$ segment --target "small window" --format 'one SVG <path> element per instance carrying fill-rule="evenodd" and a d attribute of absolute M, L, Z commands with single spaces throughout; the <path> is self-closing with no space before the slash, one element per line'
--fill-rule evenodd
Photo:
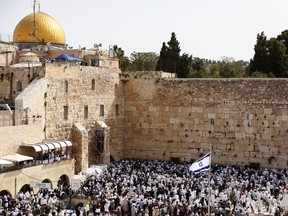
<path fill-rule="evenodd" d="M 88 106 L 84 106 L 84 119 L 88 119 Z"/>
<path fill-rule="evenodd" d="M 91 85 L 91 89 L 94 90 L 95 90 L 95 79 L 92 79 Z"/>
<path fill-rule="evenodd" d="M 16 90 L 17 92 L 21 92 L 22 90 L 22 82 L 21 81 L 17 81 L 16 86 Z"/>
<path fill-rule="evenodd" d="M 100 116 L 104 116 L 104 105 L 100 105 Z"/>
<path fill-rule="evenodd" d="M 68 90 L 68 83 L 69 82 L 65 81 L 64 86 L 64 90 L 67 94 Z"/>
<path fill-rule="evenodd" d="M 64 119 L 64 120 L 68 120 L 68 106 L 63 106 L 63 110 L 64 114 L 63 113 Z"/>
<path fill-rule="evenodd" d="M 214 125 L 214 119 L 212 117 L 210 120 L 210 124 L 213 125 Z"/>
<path fill-rule="evenodd" d="M 115 109 L 115 115 L 118 116 L 119 114 L 119 104 L 116 104 Z"/>

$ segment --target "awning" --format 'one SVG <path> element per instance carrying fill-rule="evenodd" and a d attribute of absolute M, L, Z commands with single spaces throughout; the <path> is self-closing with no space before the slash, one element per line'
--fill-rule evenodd
<path fill-rule="evenodd" d="M 10 161 L 2 159 L 0 159 L 0 165 L 13 165 L 14 163 Z"/>
<path fill-rule="evenodd" d="M 56 149 L 65 148 L 69 146 L 72 146 L 72 143 L 69 141 L 62 141 L 58 142 L 44 143 L 31 144 L 21 145 L 24 147 L 29 147 L 34 148 L 35 152 L 39 152 L 51 150 Z"/>
<path fill-rule="evenodd" d="M 25 147 L 29 147 L 34 148 L 35 152 L 39 152 L 42 151 L 41 147 L 38 145 L 24 145 Z"/>
<path fill-rule="evenodd" d="M 65 142 L 67 145 L 68 146 L 72 146 L 72 143 L 69 141 L 65 141 Z"/>
<path fill-rule="evenodd" d="M 23 155 L 16 153 L 8 155 L 5 156 L 2 156 L 0 159 L 2 159 L 14 162 L 20 162 L 29 160 L 33 160 L 33 157 L 28 157 L 30 156 Z"/>
<path fill-rule="evenodd" d="M 52 144 L 54 145 L 56 149 L 62 148 L 61 147 L 61 146 L 59 142 L 53 142 Z"/>
<path fill-rule="evenodd" d="M 104 121 L 97 121 L 97 123 L 102 127 L 100 128 L 108 129 L 108 127 Z"/>
<path fill-rule="evenodd" d="M 44 144 L 38 144 L 38 145 L 42 150 L 39 151 L 44 151 L 48 150 L 48 146 Z"/>
<path fill-rule="evenodd" d="M 48 150 L 48 147 L 44 144 L 42 144 L 38 143 L 40 144 L 35 144 L 31 145 L 27 144 L 29 145 L 24 145 L 22 146 L 29 147 L 35 148 L 33 149 L 37 152 L 39 152 L 43 151 Z"/>
<path fill-rule="evenodd" d="M 62 148 L 68 147 L 67 146 L 67 145 L 64 141 L 60 141 L 59 143 Z"/>
<path fill-rule="evenodd" d="M 50 151 L 51 150 L 55 149 L 55 146 L 51 143 L 45 143 L 45 145 L 47 145 Z"/>
<path fill-rule="evenodd" d="M 0 159 L 0 166 L 1 170 L 3 168 L 14 166 L 14 163 L 10 161 L 2 159 Z"/>

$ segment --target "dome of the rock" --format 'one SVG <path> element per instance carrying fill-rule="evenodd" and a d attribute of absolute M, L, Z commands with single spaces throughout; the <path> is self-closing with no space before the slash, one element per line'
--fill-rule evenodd
<path fill-rule="evenodd" d="M 66 44 L 66 39 L 64 31 L 59 23 L 53 18 L 45 13 L 38 11 L 38 12 L 30 14 L 23 18 L 17 25 L 14 31 L 13 37 L 13 41 L 18 44 L 41 43 L 45 43 L 49 42 L 56 45 L 62 45 Z"/>

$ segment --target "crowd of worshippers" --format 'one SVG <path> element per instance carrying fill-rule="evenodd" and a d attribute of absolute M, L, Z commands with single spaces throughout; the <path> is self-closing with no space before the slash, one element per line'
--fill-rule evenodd
<path fill-rule="evenodd" d="M 96 215 L 100 213 L 119 215 L 142 215 L 146 216 L 155 215 L 205 215 L 209 212 L 213 215 L 246 215 L 250 214 L 283 215 L 286 211 L 286 207 L 282 205 L 283 197 L 287 195 L 288 177 L 288 172 L 285 170 L 252 169 L 247 166 L 230 166 L 212 165 L 210 172 L 210 181 L 208 180 L 209 172 L 204 172 L 196 174 L 188 170 L 191 164 L 174 164 L 173 162 L 153 160 L 154 161 L 132 160 L 126 159 L 115 163 L 108 170 L 97 177 L 92 175 L 80 190 L 82 194 L 92 200 L 92 204 L 90 210 Z"/>
<path fill-rule="evenodd" d="M 108 169 L 97 175 L 89 175 L 78 191 L 71 191 L 71 187 L 58 184 L 56 189 L 42 189 L 35 195 L 32 190 L 24 192 L 20 191 L 15 199 L 5 195 L 0 198 L 1 215 L 27 215 L 85 215 L 154 216 L 182 215 L 200 216 L 209 214 L 220 216 L 261 214 L 270 215 L 285 215 L 287 211 L 286 206 L 282 205 L 282 199 L 287 196 L 288 172 L 284 170 L 253 169 L 246 166 L 232 166 L 212 165 L 210 172 L 204 172 L 196 174 L 188 170 L 191 164 L 177 164 L 168 161 L 148 160 L 135 160 L 125 159 L 111 164 Z M 69 195 L 77 195 L 87 199 L 87 202 L 71 207 L 71 211 L 65 210 L 65 202 L 69 199 Z"/>
<path fill-rule="evenodd" d="M 32 216 L 37 215 L 41 216 L 50 215 L 55 215 L 64 216 L 67 211 L 64 207 L 65 198 L 68 198 L 68 195 L 71 194 L 70 186 L 64 188 L 62 184 L 58 184 L 57 188 L 53 189 L 41 189 L 36 193 L 33 192 L 33 190 L 28 190 L 24 193 L 23 191 L 18 192 L 15 199 L 8 194 L 0 196 L 0 215 L 23 216 Z"/>
<path fill-rule="evenodd" d="M 63 149 L 53 149 L 48 152 L 49 151 L 47 151 L 43 153 L 43 160 L 48 162 L 48 161 L 52 162 L 55 161 L 59 161 L 63 159 L 66 159 L 66 156 Z M 41 159 L 41 158 L 40 154 L 38 159 L 42 160 Z"/>

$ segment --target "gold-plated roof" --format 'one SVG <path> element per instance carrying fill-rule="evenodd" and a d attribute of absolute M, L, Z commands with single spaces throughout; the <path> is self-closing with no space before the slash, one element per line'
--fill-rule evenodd
<path fill-rule="evenodd" d="M 66 44 L 66 39 L 65 34 L 62 28 L 58 22 L 55 19 L 48 15 L 42 12 L 39 11 L 35 13 L 35 19 L 34 18 L 34 13 L 28 15 L 21 20 L 17 25 L 14 31 L 13 37 L 13 41 L 16 42 L 24 43 L 35 42 L 49 42 L 59 44 Z M 35 25 L 35 30 L 34 32 L 34 27 Z M 34 25 L 34 20 L 35 20 L 35 24 Z M 34 35 L 35 32 L 35 36 Z"/>

